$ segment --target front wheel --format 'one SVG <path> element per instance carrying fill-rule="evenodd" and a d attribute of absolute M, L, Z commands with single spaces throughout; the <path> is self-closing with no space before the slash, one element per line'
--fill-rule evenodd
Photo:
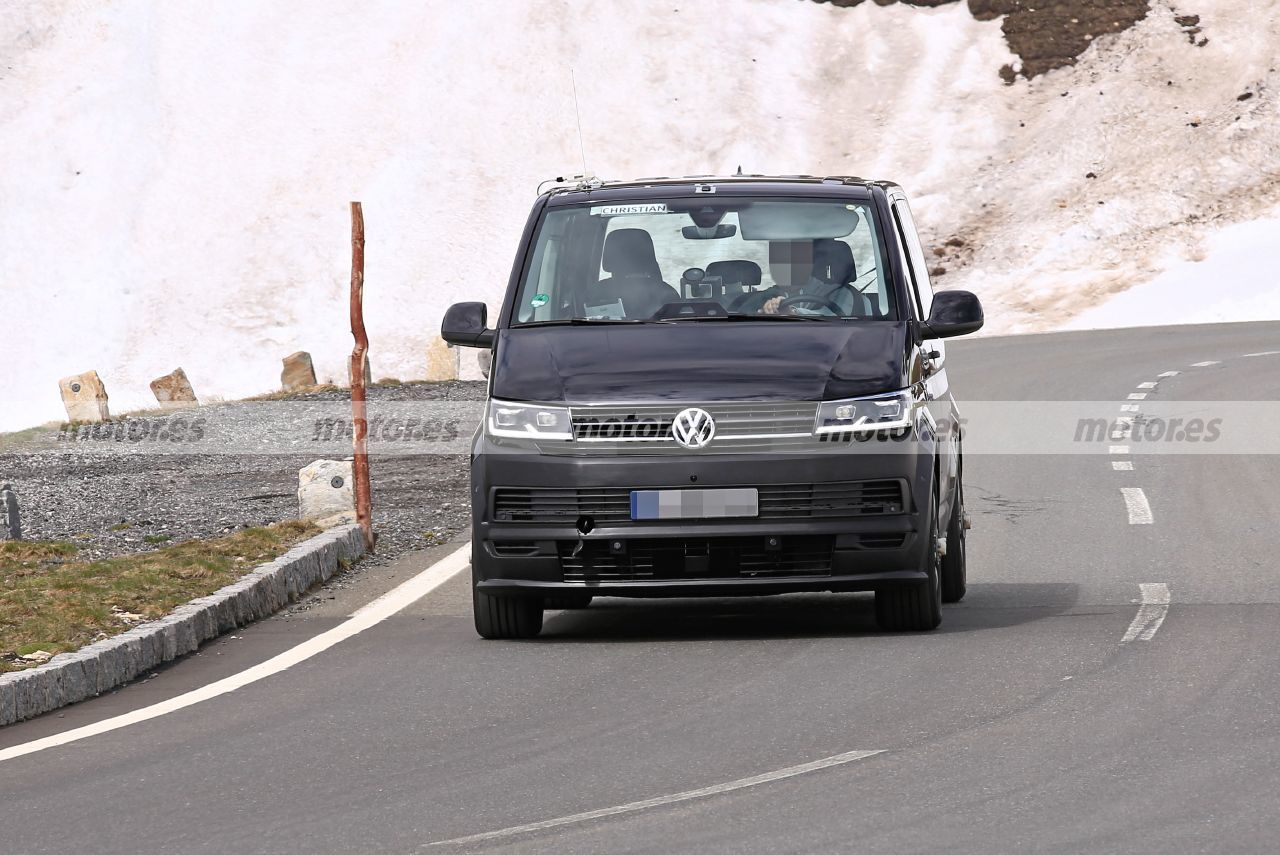
<path fill-rule="evenodd" d="M 947 531 L 947 549 L 941 565 L 941 579 L 942 599 L 943 603 L 956 603 L 962 601 L 967 589 L 966 523 L 962 481 L 957 480 L 951 518 Z"/>
<path fill-rule="evenodd" d="M 542 629 L 543 617 L 543 603 L 540 598 L 512 597 L 487 594 L 479 590 L 473 574 L 473 612 L 475 629 L 480 636 L 487 639 L 526 639 L 536 637 Z"/>
<path fill-rule="evenodd" d="M 878 590 L 875 594 L 875 607 L 877 624 L 882 630 L 898 632 L 905 631 L 927 631 L 935 629 L 941 622 L 942 586 L 941 580 L 942 562 L 937 545 L 940 534 L 936 485 L 928 521 L 921 533 L 929 537 L 924 560 L 927 579 L 922 583 L 896 585 Z"/>

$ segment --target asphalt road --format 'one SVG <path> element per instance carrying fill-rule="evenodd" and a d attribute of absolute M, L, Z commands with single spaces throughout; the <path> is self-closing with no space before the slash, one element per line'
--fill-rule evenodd
<path fill-rule="evenodd" d="M 832 595 L 709 601 L 600 601 L 585 612 L 549 614 L 543 638 L 529 643 L 483 642 L 472 633 L 466 573 L 461 573 L 393 617 L 267 679 L 165 716 L 0 762 L 0 849 L 4 852 L 673 852 L 1275 852 L 1280 838 L 1280 527 L 1280 455 L 979 455 L 966 460 L 970 513 L 970 594 L 933 634 L 877 634 L 868 595 Z M 1280 354 L 1245 356 L 1280 349 L 1280 323 L 991 338 L 950 344 L 948 369 L 961 400 L 1127 400 L 1143 382 L 1159 384 L 1146 394 L 1164 401 L 1280 400 Z M 119 692 L 0 732 L 0 750 L 156 703 L 245 668 L 340 624 L 355 607 L 428 566 L 444 549 L 405 558 L 316 609 L 269 620 Z M 527 832 L 507 829 L 621 806 L 627 809 Z M 469 843 L 428 845 L 489 832 L 503 835 Z"/>

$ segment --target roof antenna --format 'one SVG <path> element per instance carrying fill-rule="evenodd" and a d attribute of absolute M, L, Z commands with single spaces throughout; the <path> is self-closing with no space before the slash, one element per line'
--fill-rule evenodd
<path fill-rule="evenodd" d="M 583 170 L 583 179 L 587 178 L 589 174 L 585 152 L 585 147 L 583 141 L 581 118 L 574 69 L 570 66 L 571 83 L 574 99 L 575 113 Z"/>
<path fill-rule="evenodd" d="M 736 177 L 740 177 L 744 175 L 741 164 L 739 164 L 737 168 Z"/>

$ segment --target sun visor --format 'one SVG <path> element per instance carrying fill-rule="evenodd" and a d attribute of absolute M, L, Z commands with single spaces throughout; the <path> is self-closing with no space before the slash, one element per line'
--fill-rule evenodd
<path fill-rule="evenodd" d="M 855 204 L 831 203 L 758 202 L 738 211 L 739 232 L 744 240 L 787 241 L 845 237 L 853 232 L 860 220 Z"/>

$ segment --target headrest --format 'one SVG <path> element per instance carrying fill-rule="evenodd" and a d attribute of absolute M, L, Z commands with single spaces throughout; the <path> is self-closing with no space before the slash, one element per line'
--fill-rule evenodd
<path fill-rule="evenodd" d="M 820 281 L 831 284 L 843 284 L 853 281 L 857 276 L 851 247 L 845 242 L 834 239 L 817 239 L 813 241 L 814 253 L 814 263 L 812 276 Z"/>
<path fill-rule="evenodd" d="M 602 266 L 605 271 L 620 276 L 645 275 L 661 279 L 661 271 L 657 262 L 652 239 L 648 232 L 642 229 L 628 228 L 609 233 L 604 244 Z"/>
<path fill-rule="evenodd" d="M 762 280 L 762 274 L 761 267 L 756 263 L 746 260 L 724 260 L 710 263 L 706 268 L 706 276 L 720 276 L 725 284 L 739 284 L 750 287 L 759 286 Z"/>

